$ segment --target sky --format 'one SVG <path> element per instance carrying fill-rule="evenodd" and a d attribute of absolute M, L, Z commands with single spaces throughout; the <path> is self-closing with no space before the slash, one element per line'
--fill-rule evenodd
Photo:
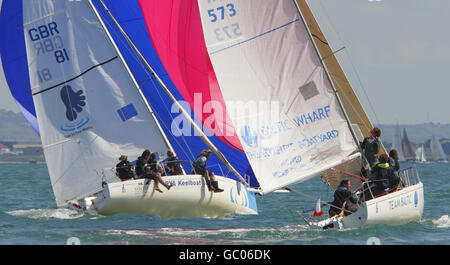
<path fill-rule="evenodd" d="M 335 54 L 372 122 L 376 124 L 418 124 L 429 122 L 450 124 L 450 86 L 447 81 L 450 74 L 450 0 L 307 0 L 317 20 L 333 50 L 345 49 Z M 0 64 L 0 108 L 19 112 L 4 81 L 2 68 Z"/>
<path fill-rule="evenodd" d="M 448 82 L 450 67 L 450 0 L 383 0 L 379 1 L 359 0 L 307 0 L 334 51 L 346 47 L 336 55 L 349 80 L 373 123 L 381 124 L 415 124 L 430 122 L 450 123 L 450 86 Z"/>

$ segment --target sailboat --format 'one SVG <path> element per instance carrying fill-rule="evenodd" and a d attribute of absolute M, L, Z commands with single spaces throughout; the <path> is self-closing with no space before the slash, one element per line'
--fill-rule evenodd
<path fill-rule="evenodd" d="M 10 44 L 28 51 L 26 55 L 3 58 L 8 53 L 7 44 L 0 46 L 5 73 L 14 96 L 17 88 L 12 66 L 25 65 L 25 74 L 29 72 L 35 112 L 28 101 L 17 96 L 26 117 L 38 124 L 58 207 L 69 203 L 105 215 L 126 212 L 157 215 L 168 218 L 183 217 L 216 217 L 230 212 L 257 214 L 255 194 L 264 196 L 283 189 L 299 195 L 291 186 L 319 176 L 334 190 L 340 180 L 358 175 L 363 161 L 359 144 L 373 127 L 326 41 L 305 1 L 300 0 L 162 1 L 157 0 L 127 1 L 64 1 L 36 0 L 22 6 L 22 1 L 4 1 L 9 14 L 16 14 L 14 7 L 25 11 L 17 24 L 7 27 L 13 33 L 24 26 L 18 37 L 22 42 Z M 194 160 L 193 151 L 199 151 L 206 146 L 215 152 L 215 162 L 229 170 L 220 174 L 222 167 L 214 171 L 224 193 L 208 193 L 201 175 L 169 176 L 167 180 L 179 185 L 161 194 L 154 194 L 151 185 L 142 180 L 121 182 L 107 171 L 120 154 L 136 154 L 148 147 L 163 159 L 166 150 L 173 150 L 181 160 Z M 332 222 L 337 228 L 360 227 L 378 223 L 398 224 L 421 218 L 423 210 L 423 185 L 410 168 L 402 175 L 405 185 L 401 190 L 363 203 L 351 216 L 308 222 L 311 226 L 328 227 Z M 52 40 L 57 52 L 37 55 L 35 39 L 44 37 Z M 67 119 L 76 118 L 63 108 L 68 104 L 60 92 L 76 97 L 77 124 L 67 123 Z M 195 135 L 187 135 L 178 124 L 191 124 Z M 62 134 L 61 129 L 69 130 L 75 128 L 74 132 Z M 130 122 L 130 127 L 122 128 L 123 122 Z M 361 187 L 362 182 L 359 177 L 354 183 Z M 98 102 L 91 107 L 90 101 L 96 98 Z M 31 97 L 19 89 L 27 100 Z M 191 172 L 188 162 L 184 171 Z M 99 128 L 105 135 L 96 134 Z"/>
<path fill-rule="evenodd" d="M 237 133 L 260 185 L 260 193 L 264 195 L 293 184 L 300 183 L 321 175 L 323 180 L 335 189 L 341 178 L 357 177 L 357 181 L 352 182 L 361 185 L 361 179 L 358 175 L 362 165 L 359 141 L 373 128 L 326 41 L 305 1 L 233 1 L 229 4 L 200 0 L 199 5 L 207 48 L 226 104 L 244 99 L 279 103 L 273 107 L 267 107 L 254 112 L 241 113 L 231 117 Z M 380 223 L 399 224 L 420 219 L 423 211 L 423 185 L 410 168 L 400 172 L 406 183 L 401 190 L 365 202 L 350 216 L 309 222 L 311 226 L 347 228 L 367 226 Z M 400 200 L 407 203 L 397 205 Z M 254 141 L 248 141 L 250 135 Z M 381 152 L 386 152 L 383 146 Z"/>
<path fill-rule="evenodd" d="M 433 161 L 446 163 L 448 162 L 447 157 L 440 142 L 435 135 L 432 135 L 430 146 L 432 155 Z"/>
<path fill-rule="evenodd" d="M 426 163 L 427 162 L 425 154 L 425 149 L 423 144 L 421 144 L 416 150 L 416 162 L 422 163 Z"/>
<path fill-rule="evenodd" d="M 106 6 L 102 9 L 103 2 L 84 1 L 43 0 L 23 1 L 5 0 L 2 5 L 0 20 L 1 34 L 10 38 L 2 38 L 1 45 L 2 63 L 10 90 L 23 114 L 40 135 L 57 207 L 71 206 L 89 212 L 104 215 L 124 213 L 157 215 L 166 218 L 194 217 L 213 218 L 232 213 L 245 214 L 258 214 L 255 196 L 251 189 L 252 178 L 245 180 L 223 155 L 225 153 L 243 174 L 247 169 L 244 158 L 225 143 L 221 143 L 221 149 L 205 133 L 193 120 L 191 115 L 185 110 L 149 65 L 137 67 L 128 63 L 116 43 L 126 46 L 113 38 L 105 23 L 108 13 Z M 218 167 L 216 179 L 224 192 L 218 193 L 209 192 L 201 175 L 190 174 L 190 163 L 184 163 L 184 175 L 164 177 L 165 182 L 175 186 L 161 193 L 154 191 L 154 182 L 141 179 L 122 182 L 115 176 L 114 167 L 122 154 L 137 157 L 147 148 L 159 155 L 159 161 L 165 160 L 166 151 L 171 150 L 181 160 L 191 161 L 206 147 L 212 149 L 225 167 Z M 180 123 L 191 125 L 196 134 L 188 139 L 176 139 L 177 128 L 171 124 L 177 117 Z M 128 10 L 127 17 L 135 15 L 129 1 L 115 1 L 115 6 Z M 145 88 L 141 85 L 142 71 L 148 80 L 151 75 L 150 86 Z M 170 100 L 175 111 L 167 113 L 164 100 Z M 156 88 L 166 92 L 165 99 L 155 97 Z M 145 60 L 136 60 L 134 51 L 130 62 L 149 63 Z M 140 4 L 136 0 L 135 7 Z"/>
<path fill-rule="evenodd" d="M 403 151 L 402 146 L 402 140 L 401 133 L 398 123 L 396 126 L 395 132 L 392 143 L 392 149 L 398 150 L 397 151 L 398 155 L 398 159 L 400 162 L 405 161 L 406 161 Z"/>
<path fill-rule="evenodd" d="M 416 157 L 416 155 L 413 148 L 411 143 L 410 142 L 406 132 L 406 128 L 404 128 L 402 137 L 401 148 L 402 151 L 405 159 L 407 161 L 414 161 Z"/>

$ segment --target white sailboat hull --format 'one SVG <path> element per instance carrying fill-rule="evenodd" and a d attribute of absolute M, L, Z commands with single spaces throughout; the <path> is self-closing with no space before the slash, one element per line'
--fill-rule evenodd
<path fill-rule="evenodd" d="M 337 217 L 337 216 L 315 223 L 311 223 L 311 225 L 323 228 L 327 226 L 340 229 L 361 228 L 379 224 L 394 225 L 401 225 L 415 220 L 419 221 L 422 216 L 424 207 L 423 184 L 421 182 L 393 193 L 390 193 L 384 196 L 370 200 L 361 204 L 356 212 L 348 216 L 342 217 Z"/>
<path fill-rule="evenodd" d="M 165 189 L 160 183 L 159 188 L 164 192 L 162 193 L 153 190 L 154 182 L 142 179 L 107 184 L 104 189 L 92 202 L 87 211 L 106 216 L 123 213 L 127 213 L 143 215 L 155 215 L 166 219 L 181 218 L 219 218 L 231 213 L 254 215 L 252 214 L 258 214 L 255 197 L 255 193 L 249 191 L 244 185 L 231 179 L 216 176 L 220 188 L 225 190 L 219 193 L 210 192 L 203 177 L 199 175 L 183 175 L 177 176 L 162 177 L 167 184 L 175 185 L 169 190 Z"/>

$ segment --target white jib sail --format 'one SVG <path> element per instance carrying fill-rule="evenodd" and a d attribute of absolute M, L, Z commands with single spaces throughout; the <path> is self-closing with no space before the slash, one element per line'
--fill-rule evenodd
<path fill-rule="evenodd" d="M 136 84 L 127 71 L 118 54 L 111 43 L 87 0 L 78 1 L 27 0 L 23 3 L 24 27 L 31 86 L 45 155 L 56 200 L 58 206 L 64 205 L 68 201 L 89 195 L 101 188 L 102 178 L 95 173 L 105 168 L 113 168 L 122 154 L 128 155 L 131 162 L 147 148 L 163 156 L 169 148 L 157 124 L 146 107 L 136 88 Z M 114 176 L 107 181 L 116 181 Z"/>
<path fill-rule="evenodd" d="M 198 0 L 207 48 L 232 121 L 263 192 L 268 193 L 279 188 L 306 180 L 339 163 L 357 149 L 344 115 L 340 108 L 332 87 L 293 1 L 289 0 L 234 0 L 222 1 Z"/>

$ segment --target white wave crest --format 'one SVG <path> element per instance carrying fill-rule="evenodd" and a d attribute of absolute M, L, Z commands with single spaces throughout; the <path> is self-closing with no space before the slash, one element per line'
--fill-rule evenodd
<path fill-rule="evenodd" d="M 78 211 L 71 209 L 61 208 L 57 208 L 59 209 L 36 209 L 22 210 L 18 210 L 7 212 L 6 213 L 14 216 L 25 217 L 33 219 L 75 219 L 84 216 L 84 214 Z"/>
<path fill-rule="evenodd" d="M 450 227 L 450 220 L 449 215 L 444 215 L 442 216 L 436 220 L 432 220 L 433 224 L 440 228 L 446 228 Z"/>

